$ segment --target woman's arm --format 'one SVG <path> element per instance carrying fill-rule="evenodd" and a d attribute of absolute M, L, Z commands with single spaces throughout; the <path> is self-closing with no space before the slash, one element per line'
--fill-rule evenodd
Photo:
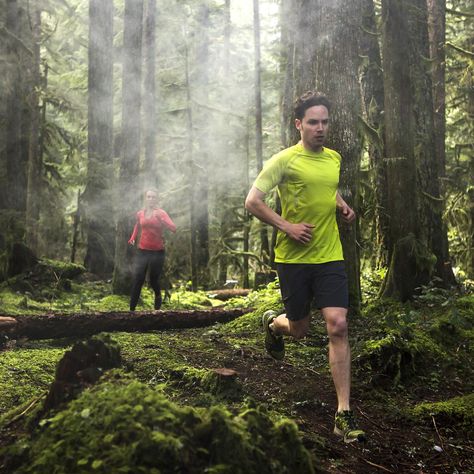
<path fill-rule="evenodd" d="M 176 232 L 176 226 L 169 216 L 165 211 L 161 209 L 159 213 L 159 217 L 165 226 L 172 232 Z"/>
<path fill-rule="evenodd" d="M 135 240 L 138 233 L 139 221 L 138 213 L 137 215 L 136 222 L 131 236 L 128 242 L 128 244 L 133 245 L 135 244 Z"/>

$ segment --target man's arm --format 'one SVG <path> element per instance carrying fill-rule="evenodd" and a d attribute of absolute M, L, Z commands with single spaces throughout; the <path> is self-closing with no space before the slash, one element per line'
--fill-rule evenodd
<path fill-rule="evenodd" d="M 355 213 L 351 207 L 346 203 L 339 193 L 340 192 L 337 192 L 336 197 L 336 204 L 337 210 L 338 208 L 341 213 L 342 217 L 345 222 L 350 223 L 355 219 Z"/>
<path fill-rule="evenodd" d="M 302 223 L 294 224 L 287 221 L 275 212 L 264 202 L 265 194 L 253 185 L 247 196 L 245 203 L 245 208 L 252 214 L 260 220 L 274 227 L 287 234 L 292 239 L 303 244 L 308 243 L 311 239 L 314 225 L 306 223 Z"/>

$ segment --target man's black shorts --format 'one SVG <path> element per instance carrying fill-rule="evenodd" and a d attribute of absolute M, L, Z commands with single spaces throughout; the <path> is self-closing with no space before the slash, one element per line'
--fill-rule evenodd
<path fill-rule="evenodd" d="M 300 264 L 276 263 L 282 297 L 288 319 L 295 321 L 305 318 L 310 312 L 311 304 L 314 298 L 317 308 L 334 307 L 348 308 L 348 284 L 344 261 L 335 261 L 319 264 Z"/>

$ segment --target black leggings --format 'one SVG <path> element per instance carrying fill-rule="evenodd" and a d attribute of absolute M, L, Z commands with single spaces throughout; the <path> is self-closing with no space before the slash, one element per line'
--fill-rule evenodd
<path fill-rule="evenodd" d="M 133 311 L 135 310 L 146 275 L 147 268 L 149 267 L 149 278 L 150 284 L 155 293 L 155 299 L 154 306 L 155 310 L 160 309 L 162 302 L 161 290 L 159 280 L 163 267 L 165 256 L 165 251 L 160 251 L 144 250 L 138 249 L 134 260 L 133 280 L 130 303 L 130 310 Z"/>

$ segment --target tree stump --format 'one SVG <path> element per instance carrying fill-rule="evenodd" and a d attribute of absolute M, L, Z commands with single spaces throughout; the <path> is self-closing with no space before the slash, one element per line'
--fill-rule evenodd
<path fill-rule="evenodd" d="M 84 342 L 82 341 L 75 344 L 70 351 L 67 351 L 57 366 L 55 379 L 51 386 L 43 407 L 44 412 L 47 412 L 58 407 L 61 404 L 76 397 L 85 387 L 94 384 L 100 378 L 104 371 L 121 365 L 121 358 L 119 346 L 107 336 L 96 336 Z"/>
<path fill-rule="evenodd" d="M 235 399 L 240 397 L 242 392 L 242 387 L 238 378 L 238 372 L 233 369 L 225 368 L 217 368 L 215 369 L 211 369 L 205 376 L 202 381 L 203 388 L 213 394 L 218 396 L 222 396 L 226 398 Z"/>

